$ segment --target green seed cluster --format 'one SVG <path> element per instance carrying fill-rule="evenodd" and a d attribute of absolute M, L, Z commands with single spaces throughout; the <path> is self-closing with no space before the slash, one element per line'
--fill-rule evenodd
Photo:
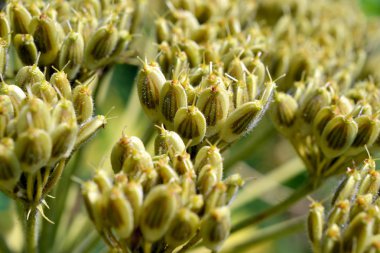
<path fill-rule="evenodd" d="M 103 170 L 98 170 L 92 180 L 83 184 L 82 191 L 89 216 L 107 244 L 116 251 L 126 252 L 140 252 L 144 249 L 150 252 L 172 252 L 176 249 L 180 249 L 183 245 L 195 243 L 202 239 L 202 244 L 213 250 L 218 250 L 229 234 L 231 223 L 229 205 L 244 182 L 238 174 L 232 175 L 223 180 L 222 176 L 223 172 L 222 158 L 216 146 L 203 146 L 192 160 L 186 151 L 186 147 L 177 133 L 160 128 L 161 134 L 155 139 L 155 155 L 151 156 L 146 150 L 140 139 L 123 135 L 113 148 L 111 155 L 111 163 L 114 174 L 110 176 Z"/>
<path fill-rule="evenodd" d="M 356 169 L 348 169 L 346 177 L 341 183 L 333 198 L 331 209 L 325 214 L 324 208 L 322 204 L 315 202 L 311 204 L 308 220 L 308 227 L 309 237 L 313 247 L 313 252 L 334 253 L 342 253 L 346 252 L 359 253 L 372 253 L 379 252 L 380 248 L 380 201 L 379 197 L 380 177 L 379 172 L 375 170 L 376 165 L 373 159 L 369 159 L 364 161 L 363 165 Z"/>
<path fill-rule="evenodd" d="M 72 151 L 76 149 L 106 123 L 104 116 L 93 116 L 93 104 L 91 94 L 91 80 L 87 83 L 78 85 L 72 90 L 66 74 L 62 71 L 57 72 L 52 75 L 50 81 L 45 80 L 45 76 L 36 65 L 22 67 L 17 73 L 14 84 L 8 84 L 2 81 L 0 85 L 0 189 L 12 198 L 19 200 L 30 206 L 37 206 L 59 178 L 67 158 L 71 155 Z"/>
<path fill-rule="evenodd" d="M 351 162 L 352 158 L 362 156 L 365 152 L 365 146 L 370 147 L 377 142 L 380 130 L 380 124 L 378 112 L 379 106 L 377 99 L 380 91 L 372 81 L 357 82 L 354 87 L 344 92 L 334 89 L 333 82 L 327 83 L 317 75 L 304 81 L 295 83 L 296 89 L 291 93 L 276 92 L 271 112 L 273 121 L 278 130 L 291 141 L 294 147 L 307 166 L 310 174 L 318 179 L 340 173 L 343 165 Z"/>
<path fill-rule="evenodd" d="M 271 100 L 272 93 L 276 85 L 272 79 L 266 81 L 266 69 L 261 59 L 266 49 L 266 38 L 258 26 L 242 27 L 243 21 L 239 19 L 242 9 L 232 1 L 224 1 L 218 8 L 214 8 L 214 1 L 170 1 L 169 6 L 169 13 L 166 18 L 157 18 L 156 23 L 156 37 L 158 44 L 159 52 L 157 60 L 150 63 L 144 62 L 137 81 L 139 97 L 142 106 L 147 115 L 156 123 L 163 124 L 167 129 L 175 131 L 192 147 L 198 149 L 208 141 L 216 143 L 222 150 L 251 130 L 261 118 Z"/>
<path fill-rule="evenodd" d="M 352 1 L 336 1 L 324 0 L 316 2 L 304 0 L 288 0 L 284 1 L 272 0 L 257 2 L 256 13 L 256 20 L 260 23 L 263 30 L 271 30 L 268 34 L 269 40 L 267 57 L 265 62 L 273 75 L 280 75 L 286 72 L 286 77 L 278 82 L 279 89 L 286 90 L 292 88 L 295 81 L 299 81 L 303 78 L 314 74 L 315 69 L 321 68 L 322 73 L 330 79 L 337 81 L 341 87 L 349 87 L 356 78 L 360 76 L 366 61 L 371 57 L 371 43 L 375 42 L 373 37 L 380 32 L 373 30 L 369 32 L 367 19 Z"/>
<path fill-rule="evenodd" d="M 64 69 L 71 81 L 76 79 L 85 80 L 96 72 L 115 62 L 125 50 L 131 39 L 129 31 L 132 23 L 134 8 L 134 1 L 117 1 L 79 0 L 70 1 L 54 0 L 47 5 L 45 1 L 40 0 L 34 1 L 11 1 L 6 6 L 4 12 L 0 12 L 0 72 L 3 76 L 12 77 L 24 65 L 31 65 L 35 63 L 41 67 L 45 67 L 49 74 L 52 66 L 59 69 Z"/>

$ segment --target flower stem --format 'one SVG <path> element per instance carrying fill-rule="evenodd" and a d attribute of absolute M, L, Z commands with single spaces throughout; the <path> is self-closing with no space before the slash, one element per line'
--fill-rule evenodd
<path fill-rule="evenodd" d="M 291 205 L 295 203 L 315 190 L 317 187 L 310 179 L 301 187 L 297 189 L 286 199 L 278 204 L 273 206 L 268 209 L 261 212 L 254 216 L 252 216 L 245 220 L 239 222 L 232 227 L 231 233 L 238 231 L 245 228 L 259 223 L 272 216 L 279 214 L 284 211 L 288 209 Z"/>
<path fill-rule="evenodd" d="M 26 252 L 29 253 L 36 253 L 38 252 L 37 247 L 37 239 L 38 235 L 37 228 L 37 209 L 34 207 L 29 207 L 29 206 L 25 208 L 25 213 L 26 221 L 25 232 Z"/>
<path fill-rule="evenodd" d="M 302 216 L 273 225 L 266 228 L 255 231 L 252 236 L 248 237 L 245 241 L 237 245 L 232 245 L 231 248 L 223 250 L 222 252 L 231 252 L 233 247 L 233 252 L 242 252 L 248 248 L 251 248 L 269 240 L 274 240 L 297 232 L 303 229 L 305 225 L 305 217 Z"/>

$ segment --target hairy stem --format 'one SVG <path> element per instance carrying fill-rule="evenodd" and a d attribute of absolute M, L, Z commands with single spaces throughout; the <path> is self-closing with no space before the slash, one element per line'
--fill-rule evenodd
<path fill-rule="evenodd" d="M 34 207 L 29 207 L 29 206 L 25 208 L 26 225 L 25 228 L 25 248 L 27 253 L 36 253 L 38 252 L 37 245 L 37 239 L 38 235 L 37 228 L 37 209 Z"/>

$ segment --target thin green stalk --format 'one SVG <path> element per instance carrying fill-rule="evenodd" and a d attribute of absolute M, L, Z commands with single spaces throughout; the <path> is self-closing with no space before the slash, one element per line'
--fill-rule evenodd
<path fill-rule="evenodd" d="M 230 251 L 238 252 L 242 252 L 242 251 L 260 244 L 267 241 L 272 241 L 279 238 L 284 237 L 297 232 L 303 230 L 305 225 L 305 217 L 297 217 L 268 227 L 263 229 L 258 230 L 253 233 L 253 236 L 248 237 L 245 241 L 237 245 L 232 245 L 233 249 L 226 249 L 221 252 L 232 252 Z"/>
<path fill-rule="evenodd" d="M 238 162 L 246 159 L 251 156 L 254 151 L 256 147 L 262 146 L 264 142 L 266 142 L 273 133 L 273 127 L 269 126 L 258 128 L 254 133 L 250 134 L 246 140 L 240 145 L 235 145 L 232 152 L 224 159 L 224 171 L 228 171 Z"/>
<path fill-rule="evenodd" d="M 295 157 L 287 161 L 283 164 L 279 166 L 274 169 L 269 173 L 262 177 L 257 180 L 247 183 L 244 187 L 239 193 L 235 201 L 233 202 L 232 207 L 234 210 L 238 209 L 251 201 L 256 198 L 278 186 L 282 183 L 298 175 L 303 172 L 305 167 L 303 163 L 299 157 Z"/>
<path fill-rule="evenodd" d="M 271 207 L 261 212 L 254 216 L 249 217 L 249 218 L 239 222 L 232 227 L 231 233 L 238 231 L 245 228 L 249 226 L 255 225 L 267 219 L 268 218 L 281 213 L 286 210 L 292 205 L 315 190 L 316 186 L 311 180 L 306 182 L 303 186 L 297 189 L 286 199 L 278 204 Z"/>
<path fill-rule="evenodd" d="M 26 207 L 25 210 L 26 223 L 25 230 L 25 248 L 27 253 L 36 253 L 38 252 L 37 245 L 38 232 L 37 231 L 37 209 L 33 206 L 30 210 L 29 208 L 31 207 Z"/>

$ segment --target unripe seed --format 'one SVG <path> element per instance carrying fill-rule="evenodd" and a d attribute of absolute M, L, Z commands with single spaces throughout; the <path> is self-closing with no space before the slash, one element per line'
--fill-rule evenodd
<path fill-rule="evenodd" d="M 116 28 L 112 24 L 108 24 L 98 28 L 96 32 L 90 37 L 85 49 L 84 58 L 85 65 L 90 69 L 94 69 L 98 67 L 98 62 L 107 57 L 109 57 L 114 50 L 117 44 L 118 40 L 118 32 Z"/>
<path fill-rule="evenodd" d="M 0 189 L 4 189 L 7 191 L 12 192 L 13 188 L 17 183 L 18 182 L 21 175 L 21 169 L 19 161 L 16 156 L 13 149 L 11 149 L 8 147 L 2 144 L 0 144 Z"/>
<path fill-rule="evenodd" d="M 134 136 L 129 137 L 125 135 L 124 134 L 114 146 L 111 153 L 111 162 L 112 168 L 115 173 L 118 173 L 122 168 L 125 161 L 127 157 L 140 152 L 144 152 L 146 150 L 145 149 L 144 145 L 140 139 Z"/>
<path fill-rule="evenodd" d="M 16 50 L 19 57 L 24 65 L 31 65 L 35 63 L 37 59 L 38 55 L 38 51 L 36 45 L 35 45 L 33 36 L 29 34 L 16 34 L 13 40 L 13 44 Z"/>
<path fill-rule="evenodd" d="M 79 71 L 82 64 L 84 53 L 84 43 L 82 35 L 80 33 L 71 31 L 66 37 L 63 42 L 63 43 L 59 52 L 58 67 L 61 69 L 65 68 L 65 72 L 67 73 L 69 79 L 72 80 L 76 77 Z"/>
<path fill-rule="evenodd" d="M 155 187 L 149 192 L 144 201 L 143 208 L 144 212 L 142 212 L 140 222 L 140 228 L 142 233 L 144 237 L 147 241 L 153 242 L 158 240 L 165 235 L 177 211 L 176 189 L 172 189 L 172 185 L 160 185 Z"/>
<path fill-rule="evenodd" d="M 19 134 L 15 146 L 15 152 L 20 162 L 21 168 L 24 172 L 31 173 L 35 173 L 42 167 L 46 165 L 50 158 L 51 153 L 52 149 L 52 142 L 50 137 L 47 132 L 41 129 L 31 128 L 26 131 Z"/>
<path fill-rule="evenodd" d="M 160 112 L 162 116 L 162 121 L 168 129 L 173 129 L 174 125 L 174 118 L 177 111 L 181 108 L 187 106 L 187 97 L 184 88 L 179 84 L 177 80 L 167 81 L 163 86 L 160 93 L 160 97 L 159 104 Z"/>
<path fill-rule="evenodd" d="M 57 89 L 62 97 L 67 99 L 70 100 L 72 99 L 72 92 L 70 83 L 65 72 L 61 71 L 58 71 L 52 75 L 50 79 L 50 81 L 51 85 Z M 67 67 L 66 70 L 64 71 L 67 71 Z"/>
<path fill-rule="evenodd" d="M 116 186 L 111 189 L 107 205 L 108 220 L 109 220 L 111 226 L 115 232 L 118 237 L 125 239 L 130 237 L 134 227 L 133 210 L 129 202 L 125 197 L 121 189 Z"/>
<path fill-rule="evenodd" d="M 35 44 L 38 50 L 41 54 L 39 60 L 39 64 L 46 66 L 54 63 L 56 58 L 57 58 L 60 47 L 61 42 L 59 38 L 55 21 L 50 18 L 45 14 L 41 14 L 39 17 L 36 16 L 32 18 L 29 27 L 29 33 L 33 36 Z"/>
<path fill-rule="evenodd" d="M 206 120 L 202 113 L 201 113 L 197 107 L 193 106 L 184 107 L 179 109 L 176 114 L 174 120 L 174 128 L 177 133 L 182 137 L 185 142 L 191 140 L 190 147 L 200 143 L 203 139 L 205 135 L 206 131 Z"/>
<path fill-rule="evenodd" d="M 37 128 L 45 130 L 50 131 L 52 124 L 50 111 L 48 106 L 40 99 L 35 97 L 31 97 L 21 109 L 17 122 L 17 130 L 18 134 L 20 134 L 29 128 Z"/>
<path fill-rule="evenodd" d="M 207 125 L 206 136 L 211 136 L 217 133 L 227 118 L 229 107 L 229 95 L 227 91 L 221 86 L 216 86 L 216 85 L 202 91 L 198 99 L 196 104 L 199 109 L 203 114 L 206 120 Z"/>
<path fill-rule="evenodd" d="M 25 66 L 20 69 L 17 73 L 16 77 L 15 78 L 15 84 L 24 90 L 28 89 L 26 88 L 28 87 L 32 87 L 32 85 L 45 81 L 45 76 L 38 67 L 38 66 L 34 64 L 35 65 L 29 66 Z"/>
<path fill-rule="evenodd" d="M 351 145 L 354 141 L 357 135 L 358 130 L 358 126 L 356 122 L 352 118 L 341 116 L 337 116 L 330 120 L 324 129 L 320 141 L 320 146 L 325 156 L 331 158 L 336 157 L 344 153 Z"/>
<path fill-rule="evenodd" d="M 160 94 L 162 87 L 166 81 L 166 80 L 158 65 L 155 63 L 148 64 L 144 63 L 143 67 L 140 72 L 137 78 L 137 85 L 140 102 L 146 114 L 154 121 L 159 119 L 158 115 L 158 111 L 160 98 Z"/>
<path fill-rule="evenodd" d="M 208 213 L 202 218 L 200 232 L 203 238 L 203 242 L 207 248 L 217 251 L 220 249 L 224 241 L 226 240 L 230 233 L 231 224 L 230 215 L 230 211 L 228 207 L 221 207 L 216 209 L 215 209 Z"/>
<path fill-rule="evenodd" d="M 229 115 L 226 121 L 221 130 L 220 136 L 222 140 L 226 141 L 226 142 L 230 143 L 236 140 L 243 135 L 248 132 L 254 127 L 261 117 L 263 111 L 263 107 L 262 103 L 258 100 L 247 103 L 238 108 Z"/>
<path fill-rule="evenodd" d="M 176 213 L 165 236 L 165 240 L 170 246 L 175 247 L 180 245 L 184 243 L 194 236 L 199 226 L 200 220 L 198 215 L 187 209 L 183 208 Z"/>
<path fill-rule="evenodd" d="M 7 12 L 9 17 L 12 30 L 14 34 L 28 34 L 29 32 L 29 28 L 28 28 L 32 18 L 31 15 L 27 9 L 21 4 L 15 1 L 12 2 L 7 5 Z"/>
<path fill-rule="evenodd" d="M 319 203 L 315 202 L 311 204 L 309 213 L 308 218 L 308 232 L 309 238 L 311 242 L 316 249 L 320 247 L 320 243 L 322 239 L 324 224 L 324 207 Z"/>
<path fill-rule="evenodd" d="M 72 97 L 78 123 L 81 124 L 86 121 L 90 119 L 93 113 L 94 106 L 93 103 L 92 93 L 91 89 L 88 84 L 80 84 L 75 87 L 73 91 L 73 97 Z"/>

